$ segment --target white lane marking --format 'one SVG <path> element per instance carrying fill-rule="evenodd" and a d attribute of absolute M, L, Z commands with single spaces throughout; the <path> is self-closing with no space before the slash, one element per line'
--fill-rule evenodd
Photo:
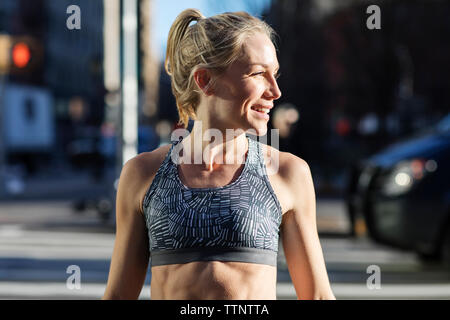
<path fill-rule="evenodd" d="M 440 284 L 381 284 L 381 289 L 368 289 L 365 284 L 343 283 L 332 283 L 331 287 L 334 294 L 337 299 L 438 299 L 450 299 L 450 283 Z M 280 300 L 296 296 L 294 286 L 290 283 L 279 283 L 277 286 L 277 296 Z"/>
<path fill-rule="evenodd" d="M 6 225 L 0 226 L 0 237 L 9 238 L 17 238 L 23 236 L 24 233 L 23 226 L 19 224 L 13 224 L 9 225 Z"/>
<path fill-rule="evenodd" d="M 333 283 L 332 289 L 337 299 L 443 299 L 450 299 L 450 283 L 442 284 L 384 284 L 380 290 L 370 290 L 365 285 L 346 283 Z M 68 290 L 65 283 L 14 282 L 10 281 L 8 282 L 0 282 L 0 297 L 4 299 L 21 297 L 35 299 L 44 299 L 48 298 L 55 299 L 61 298 L 76 299 L 100 299 L 103 295 L 107 284 L 89 283 L 81 283 L 81 290 Z M 294 286 L 289 283 L 279 283 L 277 286 L 277 299 L 296 299 Z M 142 290 L 139 299 L 150 299 L 150 285 L 145 285 Z"/>
<path fill-rule="evenodd" d="M 15 298 L 20 297 L 32 299 L 42 299 L 49 298 L 56 299 L 60 298 L 81 299 L 101 299 L 106 289 L 106 284 L 88 283 L 81 283 L 81 289 L 75 289 L 71 290 L 67 288 L 65 282 L 60 283 L 56 282 L 43 283 L 41 282 L 12 282 L 14 281 L 4 282 L 0 281 L 0 295 L 1 299 L 8 299 L 8 297 Z M 142 290 L 139 299 L 150 299 L 150 285 L 145 285 Z"/>

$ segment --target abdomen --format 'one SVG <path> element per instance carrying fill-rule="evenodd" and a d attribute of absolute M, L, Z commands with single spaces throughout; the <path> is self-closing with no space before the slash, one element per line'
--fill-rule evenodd
<path fill-rule="evenodd" d="M 259 300 L 276 299 L 276 267 L 260 264 L 233 262 L 207 261 L 209 262 L 194 262 L 182 264 L 159 266 L 152 267 L 151 294 L 151 299 L 190 300 L 202 300 L 206 299 L 223 300 L 229 299 L 246 300 Z"/>

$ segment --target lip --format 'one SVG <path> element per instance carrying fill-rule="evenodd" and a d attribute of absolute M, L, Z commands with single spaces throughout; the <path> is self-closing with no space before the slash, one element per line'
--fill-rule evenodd
<path fill-rule="evenodd" d="M 250 109 L 256 116 L 257 117 L 261 119 L 269 120 L 270 118 L 269 114 L 264 113 L 256 111 L 257 110 Z M 261 107 L 263 106 L 259 106 L 257 107 Z"/>
<path fill-rule="evenodd" d="M 269 110 L 273 108 L 273 105 L 266 105 L 256 104 L 251 106 L 254 107 L 265 108 L 269 109 Z"/>

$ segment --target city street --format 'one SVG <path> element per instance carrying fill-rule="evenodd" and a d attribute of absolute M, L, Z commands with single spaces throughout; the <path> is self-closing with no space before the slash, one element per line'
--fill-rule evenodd
<path fill-rule="evenodd" d="M 94 210 L 90 209 L 80 213 L 74 212 L 69 201 L 0 203 L 0 299 L 98 299 L 103 295 L 108 275 L 110 259 L 114 243 L 114 226 L 103 224 Z M 375 244 L 365 237 L 351 238 L 345 236 L 348 226 L 342 202 L 338 200 L 319 200 L 317 205 L 318 225 L 322 247 L 332 287 L 337 299 L 450 299 L 450 275 L 438 266 L 429 265 L 423 266 L 414 254 L 391 249 Z M 295 299 L 295 294 L 281 249 L 279 255 L 277 299 Z M 80 289 L 66 284 L 73 271 L 68 270 L 69 266 L 78 266 L 80 271 Z M 367 268 L 372 265 L 378 266 L 380 271 L 379 286 L 374 286 L 374 281 L 368 280 L 374 271 Z M 140 299 L 150 299 L 150 271 L 140 297 Z"/>
<path fill-rule="evenodd" d="M 271 192 L 281 197 L 283 207 L 296 207 L 300 193 L 308 194 L 312 184 L 316 197 L 317 229 L 331 287 L 338 300 L 450 299 L 450 179 L 450 81 L 450 48 L 448 44 L 450 1 L 390 1 L 258 0 L 236 1 L 91 0 L 66 1 L 0 0 L 0 300 L 17 299 L 60 300 L 101 299 L 106 288 L 115 239 L 115 200 L 120 176 L 127 162 L 132 182 L 121 182 L 126 187 L 148 179 L 160 151 L 132 160 L 137 155 L 185 138 L 172 154 L 180 156 L 180 145 L 186 147 L 174 170 L 161 170 L 155 196 L 167 200 L 182 212 L 190 228 L 178 232 L 181 219 L 174 219 L 176 226 L 154 223 L 158 247 L 166 248 L 177 235 L 181 247 L 207 243 L 254 241 L 257 247 L 271 243 L 278 233 L 271 220 L 256 214 L 254 219 L 238 213 L 233 222 L 222 212 L 249 211 L 249 198 L 263 208 L 270 208 Z M 297 298 L 280 240 L 277 261 L 277 299 L 289 300 Z M 196 185 L 221 185 L 224 180 L 234 181 L 225 197 L 192 197 L 183 190 L 183 180 Z M 239 175 L 254 187 L 255 192 L 231 175 L 234 165 L 225 167 L 234 153 L 247 161 Z M 310 270 L 319 270 L 314 254 L 293 250 L 293 260 L 315 261 Z M 151 299 L 151 268 L 149 268 L 139 299 Z M 201 219 L 194 214 L 218 210 L 221 220 Z M 292 233 L 308 231 L 302 211 Z M 275 172 L 276 189 L 260 179 Z M 242 155 L 243 131 L 249 139 L 247 156 Z M 398 249 L 372 240 L 413 248 L 416 252 Z M 254 262 L 253 251 L 242 250 Z M 306 241 L 300 246 L 317 248 Z M 440 255 L 447 266 L 435 259 Z M 231 289 L 230 297 L 240 296 Z M 258 143 L 267 147 L 250 148 Z"/>

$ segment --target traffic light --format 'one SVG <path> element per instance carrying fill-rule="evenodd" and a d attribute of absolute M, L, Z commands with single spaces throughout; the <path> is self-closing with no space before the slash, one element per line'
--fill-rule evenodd
<path fill-rule="evenodd" d="M 28 64 L 29 64 L 31 59 L 31 55 L 30 48 L 28 44 L 24 42 L 17 42 L 13 47 L 11 51 L 11 55 L 13 64 L 14 67 L 20 69 L 26 68 Z"/>
<path fill-rule="evenodd" d="M 9 75 L 9 80 L 12 82 L 35 84 L 39 84 L 42 80 L 43 76 L 44 58 L 44 52 L 42 43 L 34 37 L 28 36 L 20 36 L 0 35 L 0 73 Z"/>
<path fill-rule="evenodd" d="M 43 44 L 35 38 L 28 36 L 17 36 L 12 38 L 10 53 L 10 64 L 9 77 L 11 82 L 21 82 L 33 84 L 37 84 L 41 83 L 43 78 L 44 56 Z"/>

